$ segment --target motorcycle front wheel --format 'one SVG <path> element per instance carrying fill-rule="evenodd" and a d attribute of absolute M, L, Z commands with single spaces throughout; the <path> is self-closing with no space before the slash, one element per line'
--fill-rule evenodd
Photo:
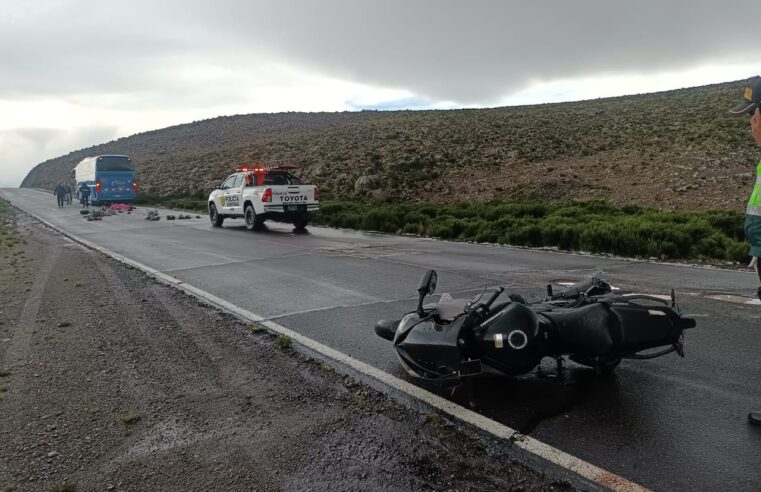
<path fill-rule="evenodd" d="M 595 358 L 575 356 L 570 356 L 570 360 L 578 364 L 595 369 L 599 369 L 602 374 L 612 374 L 621 361 L 620 357 L 609 359 L 603 359 L 595 360 Z"/>

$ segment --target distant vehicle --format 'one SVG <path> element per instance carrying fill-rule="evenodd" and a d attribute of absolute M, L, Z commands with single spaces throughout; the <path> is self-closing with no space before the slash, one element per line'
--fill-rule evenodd
<path fill-rule="evenodd" d="M 94 204 L 116 202 L 130 202 L 135 200 L 137 196 L 137 183 L 135 173 L 135 165 L 130 156 L 122 155 L 102 155 L 83 159 L 70 173 L 75 180 L 78 198 L 82 198 L 79 190 L 83 182 L 90 188 L 90 203 Z"/>
<path fill-rule="evenodd" d="M 319 189 L 313 185 L 302 185 L 298 177 L 291 173 L 298 166 L 271 164 L 263 164 L 255 166 L 238 168 L 238 172 L 231 175 L 209 195 L 208 204 L 210 220 L 213 226 L 220 228 L 226 218 L 244 218 L 246 227 L 251 231 L 260 229 L 265 220 L 273 220 L 281 222 L 292 223 L 297 230 L 302 230 L 307 226 L 312 214 L 319 209 Z"/>

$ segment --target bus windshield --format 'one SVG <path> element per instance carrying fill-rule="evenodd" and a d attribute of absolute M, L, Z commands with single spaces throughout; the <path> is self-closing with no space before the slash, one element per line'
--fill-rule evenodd
<path fill-rule="evenodd" d="M 104 156 L 97 159 L 97 171 L 135 171 L 135 166 L 133 162 L 130 158 L 123 156 Z"/>

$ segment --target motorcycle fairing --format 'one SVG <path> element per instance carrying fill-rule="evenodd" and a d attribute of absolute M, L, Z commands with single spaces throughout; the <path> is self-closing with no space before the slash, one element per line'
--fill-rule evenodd
<path fill-rule="evenodd" d="M 453 322 L 445 324 L 437 324 L 431 316 L 423 320 L 415 314 L 405 317 L 399 327 L 395 344 L 397 352 L 404 363 L 411 369 L 420 376 L 431 379 L 447 376 L 456 375 L 459 369 L 462 358 L 458 344 L 459 333 L 464 321 L 464 317 L 457 318 Z"/>
<path fill-rule="evenodd" d="M 528 306 L 513 301 L 507 305 L 505 309 L 488 319 L 479 327 L 476 337 L 477 350 L 482 360 L 487 364 L 492 366 L 506 374 L 515 375 L 524 373 L 532 369 L 541 359 L 541 343 L 538 317 Z"/>

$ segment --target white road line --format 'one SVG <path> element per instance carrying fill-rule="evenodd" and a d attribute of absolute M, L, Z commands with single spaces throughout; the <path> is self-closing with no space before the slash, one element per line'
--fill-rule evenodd
<path fill-rule="evenodd" d="M 761 305 L 761 300 L 757 298 L 754 298 L 729 294 L 716 294 L 714 295 L 707 295 L 704 297 L 711 299 L 738 304 L 751 305 Z"/>
<path fill-rule="evenodd" d="M 361 373 L 427 404 L 459 420 L 482 430 L 498 438 L 509 440 L 518 448 L 570 471 L 596 484 L 615 491 L 628 492 L 649 491 L 642 486 L 530 437 L 523 435 L 511 428 L 461 406 L 336 350 L 220 298 L 150 267 L 67 232 L 20 206 L 11 202 L 16 207 L 33 216 L 52 229 L 92 249 L 107 255 L 121 262 L 143 271 L 154 278 L 203 300 L 208 303 L 252 322 L 257 322 L 274 332 L 289 337 L 295 342 L 340 363 L 344 364 Z"/>

